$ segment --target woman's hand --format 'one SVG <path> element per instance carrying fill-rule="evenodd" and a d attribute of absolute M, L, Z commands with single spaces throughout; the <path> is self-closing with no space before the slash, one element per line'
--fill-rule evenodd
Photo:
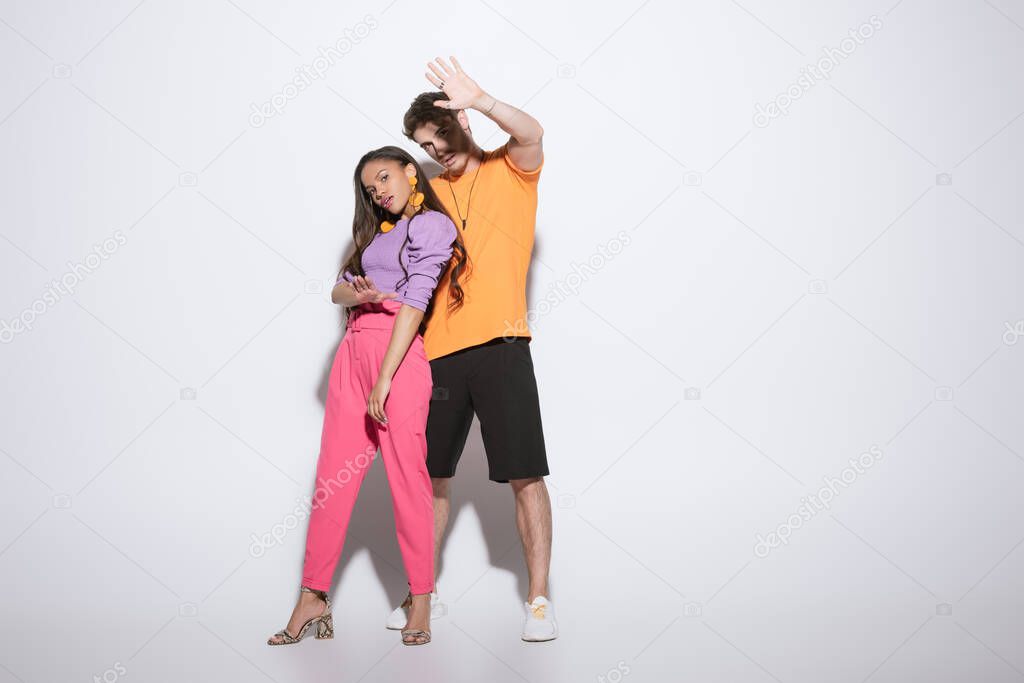
<path fill-rule="evenodd" d="M 384 410 L 384 406 L 391 387 L 391 379 L 380 376 L 374 386 L 368 399 L 367 412 L 373 419 L 382 424 L 386 425 L 388 421 Z"/>
<path fill-rule="evenodd" d="M 465 109 L 475 106 L 484 95 L 484 91 L 464 72 L 456 59 L 453 55 L 450 59 L 454 68 L 439 57 L 433 62 L 428 63 L 428 67 L 434 74 L 425 74 L 428 80 L 448 96 L 448 101 L 441 100 L 435 101 L 435 106 L 454 110 Z"/>
<path fill-rule="evenodd" d="M 364 303 L 379 303 L 384 300 L 389 299 L 397 299 L 398 293 L 383 293 L 378 290 L 371 278 L 362 276 L 355 276 L 350 283 L 356 294 L 356 305 Z"/>

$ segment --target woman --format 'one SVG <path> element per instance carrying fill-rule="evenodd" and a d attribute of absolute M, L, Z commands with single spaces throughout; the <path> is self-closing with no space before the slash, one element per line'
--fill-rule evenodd
<path fill-rule="evenodd" d="M 347 331 L 337 351 L 331 371 L 317 472 L 317 486 L 310 515 L 300 596 L 287 627 L 268 639 L 268 645 L 295 644 L 315 625 L 317 639 L 333 637 L 332 607 L 327 594 L 359 488 L 379 446 L 391 489 L 398 541 L 407 574 L 412 604 L 401 641 L 408 646 L 429 643 L 430 594 L 434 587 L 432 488 L 426 465 L 425 428 L 432 388 L 431 371 L 424 352 L 421 331 L 438 279 L 453 258 L 453 273 L 449 287 L 450 309 L 460 307 L 464 296 L 458 280 L 466 263 L 465 251 L 455 227 L 412 156 L 400 148 L 389 145 L 365 154 L 354 172 L 355 214 L 353 221 L 354 253 L 342 267 L 331 300 L 349 308 Z"/>

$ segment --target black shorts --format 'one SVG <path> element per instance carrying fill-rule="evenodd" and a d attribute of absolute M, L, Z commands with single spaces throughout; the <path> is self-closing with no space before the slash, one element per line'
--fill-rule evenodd
<path fill-rule="evenodd" d="M 489 469 L 489 479 L 498 482 L 549 475 L 537 388 L 528 338 L 519 337 L 506 342 L 501 338 L 452 353 L 430 361 L 434 389 L 430 404 L 426 433 L 428 447 L 427 466 L 431 477 L 453 477 L 463 451 L 474 413 L 478 416 Z"/>

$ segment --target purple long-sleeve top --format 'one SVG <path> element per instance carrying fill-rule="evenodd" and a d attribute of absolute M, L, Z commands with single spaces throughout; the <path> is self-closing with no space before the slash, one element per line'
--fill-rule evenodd
<path fill-rule="evenodd" d="M 411 220 L 402 217 L 389 232 L 378 232 L 362 254 L 361 263 L 365 276 L 372 279 L 378 290 L 385 293 L 395 292 L 399 295 L 396 301 L 425 311 L 441 276 L 452 254 L 452 244 L 456 237 L 457 231 L 454 224 L 446 214 L 432 210 L 426 210 L 413 216 Z M 346 268 L 336 285 L 344 280 L 351 282 L 354 275 Z M 408 274 L 407 278 L 399 263 L 399 252 Z"/>

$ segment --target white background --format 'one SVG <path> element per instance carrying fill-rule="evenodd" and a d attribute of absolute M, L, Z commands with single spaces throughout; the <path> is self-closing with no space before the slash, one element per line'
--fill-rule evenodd
<path fill-rule="evenodd" d="M 617 4 L 481 1 L 352 3 L 249 0 L 82 2 L 0 2 L 0 320 L 33 322 L 0 345 L 0 479 L 1 683 L 8 681 L 395 681 L 1020 681 L 1024 676 L 1023 365 L 1023 316 L 1024 5 L 1014 0 L 843 2 L 631 2 Z M 284 523 L 312 488 L 328 369 L 343 330 L 327 289 L 349 244 L 354 163 L 368 148 L 401 143 L 400 118 L 415 93 L 433 88 L 422 76 L 428 59 L 452 54 L 487 91 L 534 114 L 547 130 L 536 244 L 529 292 L 554 509 L 552 595 L 563 635 L 552 643 L 530 646 L 518 640 L 525 580 L 508 488 L 489 482 L 475 427 L 455 482 L 455 510 L 438 589 L 447 609 L 428 647 L 404 648 L 382 622 L 405 588 L 383 468 L 376 464 L 362 491 L 334 586 L 336 639 L 271 649 L 264 640 L 287 622 L 300 582 L 305 523 L 256 554 L 252 541 Z M 257 127 L 249 117 L 326 48 L 362 25 L 372 23 L 324 75 Z M 824 510 L 790 521 L 806 499 L 873 445 L 879 455 Z M 830 78 L 799 83 L 802 72 L 874 15 L 881 25 L 836 62 Z M 115 234 L 124 239 L 67 294 L 46 302 L 46 291 Z M 755 126 L 754 112 L 795 84 L 797 95 L 784 115 Z M 789 542 L 758 556 L 757 538 L 792 522 Z M 476 139 L 491 150 L 505 139 L 473 112 Z M 629 243 L 610 259 L 599 254 L 622 233 Z"/>

